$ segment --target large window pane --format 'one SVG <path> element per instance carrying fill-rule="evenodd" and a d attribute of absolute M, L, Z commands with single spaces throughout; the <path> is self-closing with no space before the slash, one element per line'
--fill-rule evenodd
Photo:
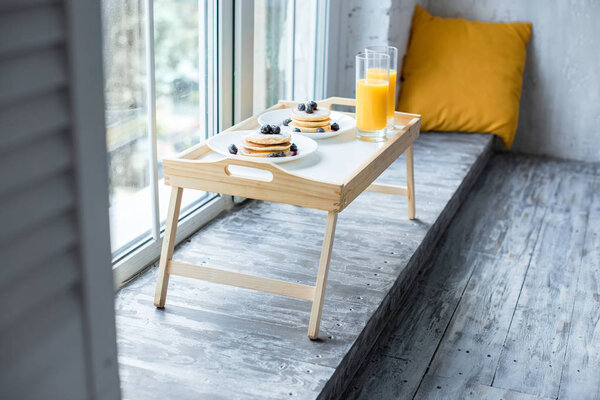
<path fill-rule="evenodd" d="M 108 161 L 109 165 L 109 183 L 111 243 L 114 254 L 149 235 L 151 224 L 151 194 L 149 188 L 149 166 L 147 124 L 145 52 L 144 43 L 144 15 L 143 2 L 139 0 L 103 0 L 104 65 Z"/>
<path fill-rule="evenodd" d="M 314 93 L 316 41 L 317 0 L 297 1 L 294 11 L 294 1 L 270 0 L 255 0 L 254 27 L 254 71 L 253 94 L 253 112 L 257 113 L 274 104 L 281 99 L 290 99 L 302 101 L 314 99 Z"/>
<path fill-rule="evenodd" d="M 159 193 L 161 222 L 165 220 L 171 187 L 164 185 L 162 178 L 162 158 L 174 155 L 200 142 L 205 136 L 205 95 L 204 74 L 206 59 L 206 51 L 204 31 L 198 28 L 205 23 L 204 18 L 205 10 L 204 1 L 192 0 L 155 0 L 154 9 L 156 106 L 157 110 L 157 146 L 159 166 Z M 204 192 L 185 189 L 182 205 L 184 209 L 205 196 Z"/>
<path fill-rule="evenodd" d="M 153 205 L 154 194 L 150 186 L 152 156 L 150 148 L 151 137 L 148 129 L 149 111 L 147 96 L 150 85 L 146 56 L 147 48 L 145 29 L 148 16 L 144 0 L 103 0 L 103 15 L 107 144 L 109 165 L 111 236 L 113 255 L 117 257 L 151 238 L 150 234 L 154 221 Z M 206 136 L 206 67 L 208 56 L 205 36 L 207 0 L 153 0 L 154 16 L 154 80 L 156 111 L 156 136 L 158 184 L 159 223 L 165 220 L 171 188 L 163 184 L 162 160 L 200 142 Z M 204 192 L 185 190 L 182 205 L 183 212 L 208 196 Z"/>
<path fill-rule="evenodd" d="M 292 49 L 292 31 L 293 27 L 291 22 L 293 17 L 291 7 L 293 3 L 289 1 L 273 0 L 255 0 L 254 27 L 254 74 L 253 97 L 253 112 L 257 113 L 274 104 L 280 99 L 290 98 L 291 94 L 290 84 L 292 71 L 291 58 L 293 54 Z"/>
<path fill-rule="evenodd" d="M 316 46 L 317 0 L 296 1 L 295 26 L 295 46 L 294 61 L 295 65 L 294 82 L 294 91 L 293 95 L 294 99 L 299 101 L 314 100 L 314 85 L 316 61 Z"/>

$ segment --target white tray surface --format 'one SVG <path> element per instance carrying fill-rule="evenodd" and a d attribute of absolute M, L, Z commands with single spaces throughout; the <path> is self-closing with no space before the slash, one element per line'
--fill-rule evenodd
<path fill-rule="evenodd" d="M 356 128 L 339 135 L 318 141 L 319 146 L 317 150 L 305 158 L 283 164 L 277 164 L 280 168 L 308 179 L 337 184 L 341 184 L 385 142 L 375 143 L 361 141 L 356 138 Z M 262 170 L 254 170 L 247 168 L 233 166 L 229 168 L 232 173 L 242 175 L 249 178 L 267 179 L 271 176 L 270 172 Z M 211 151 L 197 160 L 206 161 L 219 160 L 225 157 L 215 152 Z M 396 132 L 390 132 L 392 136 Z"/>

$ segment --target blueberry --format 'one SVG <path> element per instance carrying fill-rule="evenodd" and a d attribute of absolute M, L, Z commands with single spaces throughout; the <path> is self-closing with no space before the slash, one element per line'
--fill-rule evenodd
<path fill-rule="evenodd" d="M 278 153 L 270 153 L 267 157 L 269 158 L 278 157 L 277 154 Z"/>
<path fill-rule="evenodd" d="M 313 110 L 316 110 L 318 107 L 317 103 L 315 101 L 311 101 L 307 104 L 309 104 Z"/>
<path fill-rule="evenodd" d="M 295 152 L 297 151 L 297 145 L 294 143 L 292 143 L 290 147 L 290 151 Z"/>
<path fill-rule="evenodd" d="M 228 149 L 229 153 L 233 154 L 237 154 L 238 153 L 238 149 L 236 145 L 234 144 L 230 144 L 228 147 Z"/>
<path fill-rule="evenodd" d="M 304 111 L 305 109 L 305 104 L 302 103 L 298 105 L 297 108 L 300 111 Z"/>
<path fill-rule="evenodd" d="M 324 128 L 318 128 L 317 131 L 318 133 L 322 133 L 325 132 Z"/>
<path fill-rule="evenodd" d="M 271 133 L 274 134 L 280 134 L 280 127 L 276 125 L 271 125 Z"/>
<path fill-rule="evenodd" d="M 302 131 L 298 128 L 294 128 L 294 132 L 300 132 Z"/>
<path fill-rule="evenodd" d="M 305 113 L 306 111 L 306 113 L 311 114 L 313 113 L 313 108 L 309 105 L 311 104 L 307 104 L 306 107 Z"/>
<path fill-rule="evenodd" d="M 333 122 L 335 123 L 332 123 L 330 128 L 331 128 L 332 131 L 336 131 L 339 130 L 339 126 L 337 122 Z"/>
<path fill-rule="evenodd" d="M 263 125 L 262 124 L 260 131 L 263 134 L 271 134 L 271 126 L 267 124 Z"/>
<path fill-rule="evenodd" d="M 288 126 L 289 124 L 292 120 L 289 118 L 287 119 L 286 119 L 281 123 L 285 126 Z"/>
<path fill-rule="evenodd" d="M 275 156 L 280 157 L 284 157 L 286 156 L 285 152 L 278 152 L 280 153 L 276 153 L 277 155 Z"/>

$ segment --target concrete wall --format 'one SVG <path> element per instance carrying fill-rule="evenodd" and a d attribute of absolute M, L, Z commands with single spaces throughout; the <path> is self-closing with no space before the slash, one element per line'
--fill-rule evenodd
<path fill-rule="evenodd" d="M 359 0 L 330 0 L 330 28 L 328 70 L 328 95 L 354 97 L 355 91 L 355 55 L 367 46 L 385 43 L 390 43 L 398 48 L 400 64 L 405 54 L 413 11 L 416 3 L 422 5 L 423 1 L 413 0 L 383 0 L 379 1 Z"/>
<path fill-rule="evenodd" d="M 588 0 L 390 0 L 377 3 L 364 0 L 354 0 L 347 2 L 332 0 L 332 13 L 339 12 L 337 25 L 331 39 L 340 38 L 337 56 L 340 64 L 333 79 L 331 64 L 328 88 L 331 94 L 353 95 L 354 80 L 354 54 L 367 44 L 388 40 L 399 47 L 401 54 L 405 48 L 413 7 L 417 2 L 429 10 L 433 15 L 491 21 L 529 21 L 533 23 L 533 34 L 528 50 L 528 57 L 524 78 L 519 125 L 513 150 L 587 161 L 600 161 L 600 22 L 600 1 Z"/>

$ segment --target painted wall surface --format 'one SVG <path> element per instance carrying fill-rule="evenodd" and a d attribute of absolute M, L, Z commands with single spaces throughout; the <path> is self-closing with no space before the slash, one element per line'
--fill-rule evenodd
<path fill-rule="evenodd" d="M 528 49 L 528 57 L 525 71 L 518 130 L 513 150 L 586 161 L 600 161 L 600 25 L 600 1 L 591 0 L 391 0 L 380 2 L 372 2 L 365 0 L 354 0 L 347 2 L 333 0 L 331 13 L 336 12 L 335 6 L 341 8 L 337 23 L 338 33 L 334 33 L 330 40 L 340 37 L 338 58 L 341 66 L 332 80 L 331 64 L 328 87 L 329 93 L 350 96 L 354 91 L 354 54 L 368 44 L 387 40 L 399 47 L 400 53 L 404 53 L 414 4 L 418 2 L 434 15 L 446 17 L 460 17 L 474 20 L 493 21 L 528 21 L 533 23 L 533 34 Z"/>
<path fill-rule="evenodd" d="M 451 0 L 428 0 L 427 7 L 433 15 L 492 21 L 528 21 L 533 23 L 533 35 L 528 48 L 527 61 L 524 77 L 519 125 L 513 149 L 525 152 L 589 161 L 600 161 L 600 0 Z"/>
<path fill-rule="evenodd" d="M 348 97 L 355 97 L 355 56 L 367 46 L 389 43 L 398 48 L 399 63 L 402 62 L 408 41 L 411 21 L 415 4 L 420 4 L 424 1 L 410 0 L 384 0 L 380 1 L 358 0 L 330 0 L 330 27 L 328 73 L 328 91 L 329 95 Z"/>

